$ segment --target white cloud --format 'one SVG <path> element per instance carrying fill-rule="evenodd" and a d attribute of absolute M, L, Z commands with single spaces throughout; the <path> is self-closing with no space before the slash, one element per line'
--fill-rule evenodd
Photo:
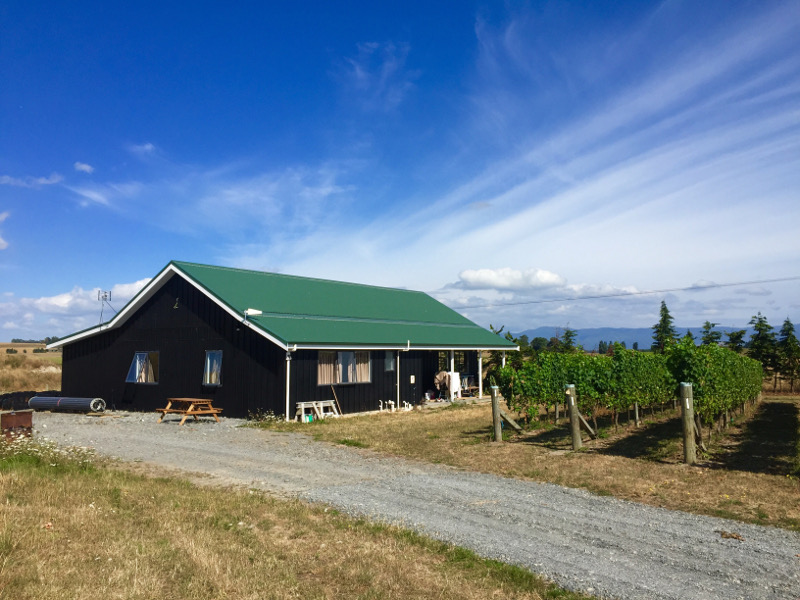
<path fill-rule="evenodd" d="M 143 159 L 155 155 L 157 152 L 157 148 L 152 142 L 146 142 L 141 144 L 129 144 L 126 148 L 130 153 L 138 158 Z"/>
<path fill-rule="evenodd" d="M 122 284 L 115 284 L 111 289 L 111 297 L 115 302 L 118 300 L 126 303 L 131 299 L 152 280 L 149 278 L 145 278 L 132 283 Z"/>
<path fill-rule="evenodd" d="M 466 289 L 527 290 L 564 285 L 565 281 L 561 276 L 543 269 L 531 269 L 522 271 L 506 267 L 498 269 L 489 269 L 465 270 L 459 273 L 459 281 L 457 285 Z"/>
<path fill-rule="evenodd" d="M 89 174 L 94 173 L 94 167 L 88 164 L 80 162 L 74 162 L 74 169 L 79 172 L 83 172 Z"/>
<path fill-rule="evenodd" d="M 161 180 L 127 190 L 135 192 L 136 210 L 127 210 L 131 218 L 143 219 L 168 231 L 188 234 L 194 236 L 212 234 L 216 240 L 226 241 L 247 239 L 252 244 L 287 244 L 330 223 L 336 223 L 351 203 L 350 186 L 340 180 L 345 172 L 338 165 L 324 165 L 291 167 L 253 174 L 245 165 L 230 165 L 202 171 L 187 168 Z M 100 193 L 109 203 L 121 195 L 120 185 L 110 194 L 110 184 L 101 188 L 93 187 L 90 191 Z"/>
<path fill-rule="evenodd" d="M 68 186 L 69 189 L 78 195 L 83 199 L 81 203 L 82 206 L 88 206 L 92 203 L 107 206 L 110 204 L 108 193 L 100 188 L 78 187 Z"/>
<path fill-rule="evenodd" d="M 317 224 L 337 208 L 330 203 L 332 198 L 340 196 L 346 188 L 337 183 L 337 171 L 325 167 L 317 169 L 300 169 L 292 168 L 276 173 L 267 173 L 253 178 L 218 182 L 198 205 L 208 219 L 228 216 L 235 220 L 251 220 L 260 225 L 274 224 L 274 219 L 279 218 L 283 224 L 281 228 L 287 232 Z"/>
<path fill-rule="evenodd" d="M 103 206 L 113 206 L 121 200 L 125 200 L 133 198 L 140 194 L 144 187 L 140 182 L 135 182 L 114 183 L 96 184 L 81 186 L 64 186 L 81 198 L 81 206 L 85 207 L 95 204 Z"/>
<path fill-rule="evenodd" d="M 478 27 L 480 59 L 472 95 L 461 102 L 471 127 L 447 122 L 436 130 L 463 141 L 463 153 L 442 169 L 461 174 L 437 180 L 430 193 L 416 189 L 413 174 L 377 199 L 371 196 L 369 167 L 340 160 L 259 169 L 251 164 L 223 165 L 205 170 L 170 164 L 171 173 L 147 184 L 109 183 L 69 188 L 85 202 L 125 209 L 124 199 L 137 198 L 128 215 L 199 240 L 226 264 L 432 291 L 480 322 L 526 328 L 552 320 L 562 324 L 650 325 L 656 321 L 659 297 L 647 296 L 579 302 L 573 298 L 629 290 L 687 287 L 691 282 L 753 280 L 786 276 L 800 254 L 800 237 L 786 234 L 788 224 L 800 220 L 795 190 L 800 188 L 800 132 L 796 126 L 799 67 L 794 55 L 780 60 L 776 48 L 792 43 L 797 17 L 777 18 L 773 15 L 684 33 L 678 44 L 646 44 L 651 37 L 639 30 L 569 49 L 579 60 L 595 52 L 596 73 L 568 73 L 561 56 L 541 56 L 535 19 L 516 19 L 500 32 Z M 413 90 L 417 74 L 408 68 L 408 45 L 360 44 L 356 54 L 341 63 L 335 75 L 359 108 L 377 112 L 397 109 Z M 670 308 L 682 323 L 707 314 L 750 318 L 762 290 L 692 291 L 693 305 L 683 292 L 670 297 Z M 631 73 L 595 94 L 584 94 L 592 82 L 603 82 L 610 71 Z M 159 154 L 155 145 L 147 142 L 126 148 L 139 158 Z M 553 99 L 573 102 L 565 110 L 535 110 Z M 564 80 L 552 79 L 542 69 L 564 69 Z M 639 60 L 640 42 L 654 55 Z M 422 161 L 430 158 L 423 144 L 417 147 Z M 553 81 L 555 89 L 541 89 L 541 80 Z"/>
<path fill-rule="evenodd" d="M 7 248 L 9 244 L 0 235 L 0 250 L 3 250 Z M 9 217 L 10 213 L 7 211 L 0 213 L 0 223 L 2 223 Z"/>
<path fill-rule="evenodd" d="M 58 184 L 63 181 L 63 177 L 57 173 L 53 173 L 48 177 L 37 177 L 27 176 L 23 178 L 17 178 L 6 175 L 0 175 L 0 185 L 7 185 L 28 188 L 37 188 L 42 186 Z"/>
<path fill-rule="evenodd" d="M 63 336 L 98 324 L 101 306 L 97 299 L 100 288 L 87 289 L 77 286 L 70 291 L 47 297 L 11 299 L 7 302 L 0 303 L 0 314 L 4 319 L 4 329 L 16 332 L 12 337 L 35 338 L 55 335 Z M 116 284 L 111 287 L 111 306 L 118 311 L 149 282 L 149 278 L 134 282 Z M 104 320 L 110 318 L 114 313 L 105 305 L 104 312 Z"/>
<path fill-rule="evenodd" d="M 81 206 L 99 205 L 111 208 L 136 221 L 144 221 L 168 231 L 197 236 L 213 233 L 215 239 L 221 241 L 246 238 L 253 243 L 282 243 L 339 221 L 339 217 L 351 207 L 352 187 L 341 179 L 349 177 L 348 167 L 325 163 L 313 166 L 293 166 L 254 173 L 252 165 L 245 163 L 228 163 L 202 170 L 189 166 L 174 165 L 160 178 L 148 181 L 94 182 L 83 185 L 65 186 L 78 196 Z"/>
<path fill-rule="evenodd" d="M 71 291 L 52 296 L 33 299 L 29 298 L 24 298 L 19 301 L 19 306 L 35 309 L 38 313 L 70 315 L 76 316 L 99 312 L 98 292 L 101 292 L 100 288 L 94 288 L 88 291 L 76 285 Z M 122 305 L 127 302 L 151 280 L 147 278 L 132 283 L 116 284 L 111 288 L 111 297 L 114 303 Z"/>
<path fill-rule="evenodd" d="M 52 313 L 63 314 L 68 314 L 76 312 L 85 312 L 97 306 L 96 294 L 91 290 L 87 291 L 79 287 L 75 287 L 70 291 L 53 296 L 37 298 L 37 299 L 24 298 L 20 300 L 20 305 L 24 307 L 33 308 L 38 312 L 48 314 Z"/>

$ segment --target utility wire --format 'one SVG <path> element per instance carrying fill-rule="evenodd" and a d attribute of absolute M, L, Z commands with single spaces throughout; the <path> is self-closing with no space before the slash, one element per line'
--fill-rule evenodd
<path fill-rule="evenodd" d="M 634 292 L 622 292 L 610 294 L 572 297 L 567 298 L 547 299 L 503 303 L 498 302 L 482 305 L 458 306 L 458 310 L 469 309 L 476 309 L 539 304 L 559 302 L 566 302 L 645 295 L 673 292 L 686 291 L 695 291 L 727 287 L 732 287 L 781 282 L 794 281 L 800 280 L 800 276 L 791 276 L 791 277 L 730 283 L 695 285 L 687 287 L 654 290 Z"/>

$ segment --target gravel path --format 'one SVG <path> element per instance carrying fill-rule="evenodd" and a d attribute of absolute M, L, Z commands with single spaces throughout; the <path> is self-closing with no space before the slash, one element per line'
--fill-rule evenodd
<path fill-rule="evenodd" d="M 197 474 L 212 482 L 242 484 L 274 493 L 332 504 L 346 513 L 401 524 L 435 538 L 470 548 L 482 555 L 526 567 L 553 580 L 565 588 L 587 592 L 602 598 L 637 599 L 800 599 L 800 535 L 786 531 L 655 508 L 547 484 L 520 481 L 380 456 L 372 452 L 312 441 L 308 436 L 241 428 L 242 421 L 224 418 L 220 425 L 208 420 L 179 427 L 175 419 L 159 424 L 153 414 L 111 413 L 103 417 L 39 413 L 34 415 L 35 435 L 66 445 L 91 446 L 101 454 Z M 743 538 L 723 537 L 723 531 Z"/>

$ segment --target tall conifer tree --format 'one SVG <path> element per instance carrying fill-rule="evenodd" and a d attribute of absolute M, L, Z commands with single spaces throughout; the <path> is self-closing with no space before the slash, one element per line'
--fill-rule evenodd
<path fill-rule="evenodd" d="M 760 361 L 766 373 L 771 373 L 774 377 L 773 389 L 777 386 L 777 365 L 778 361 L 777 344 L 774 329 L 768 322 L 767 318 L 760 313 L 759 310 L 758 314 L 752 317 L 749 323 L 754 329 L 754 333 L 750 335 L 749 352 L 749 356 L 754 359 Z"/>
<path fill-rule="evenodd" d="M 800 374 L 800 343 L 795 334 L 795 328 L 791 320 L 787 317 L 784 322 L 779 333 L 778 346 L 778 369 L 782 377 L 789 380 L 790 386 L 790 392 L 794 392 L 794 384 L 795 380 Z"/>
<path fill-rule="evenodd" d="M 732 331 L 726 333 L 728 340 L 726 343 L 726 347 L 738 354 L 742 353 L 745 344 L 744 341 L 744 337 L 747 331 L 743 329 L 743 330 Z"/>
<path fill-rule="evenodd" d="M 703 345 L 718 345 L 721 339 L 721 332 L 712 330 L 719 324 L 708 321 L 706 321 L 703 326 L 702 331 L 702 335 L 701 339 Z"/>
<path fill-rule="evenodd" d="M 675 342 L 677 336 L 677 332 L 673 324 L 673 318 L 671 316 L 664 300 L 662 300 L 660 310 L 660 318 L 658 323 L 653 326 L 653 338 L 654 342 L 652 346 L 653 351 L 662 353 L 667 347 Z"/>

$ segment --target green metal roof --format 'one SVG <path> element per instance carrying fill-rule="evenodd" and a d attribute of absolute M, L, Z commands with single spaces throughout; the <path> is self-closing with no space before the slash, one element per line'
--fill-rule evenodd
<path fill-rule="evenodd" d="M 63 338 L 48 347 L 58 347 L 120 326 L 137 311 L 172 277 L 179 276 L 189 281 L 231 315 L 286 349 L 303 348 L 402 348 L 455 349 L 517 349 L 513 343 L 484 329 L 422 292 L 247 270 L 172 261 L 108 322 Z M 262 312 L 257 315 L 244 316 L 247 308 Z"/>
<path fill-rule="evenodd" d="M 515 349 L 515 344 L 486 330 L 424 293 L 420 292 L 310 278 L 173 261 L 170 265 L 235 313 L 243 315 L 246 309 L 260 310 L 263 314 L 247 317 L 249 322 L 286 346 L 419 347 L 454 348 L 492 348 Z"/>

